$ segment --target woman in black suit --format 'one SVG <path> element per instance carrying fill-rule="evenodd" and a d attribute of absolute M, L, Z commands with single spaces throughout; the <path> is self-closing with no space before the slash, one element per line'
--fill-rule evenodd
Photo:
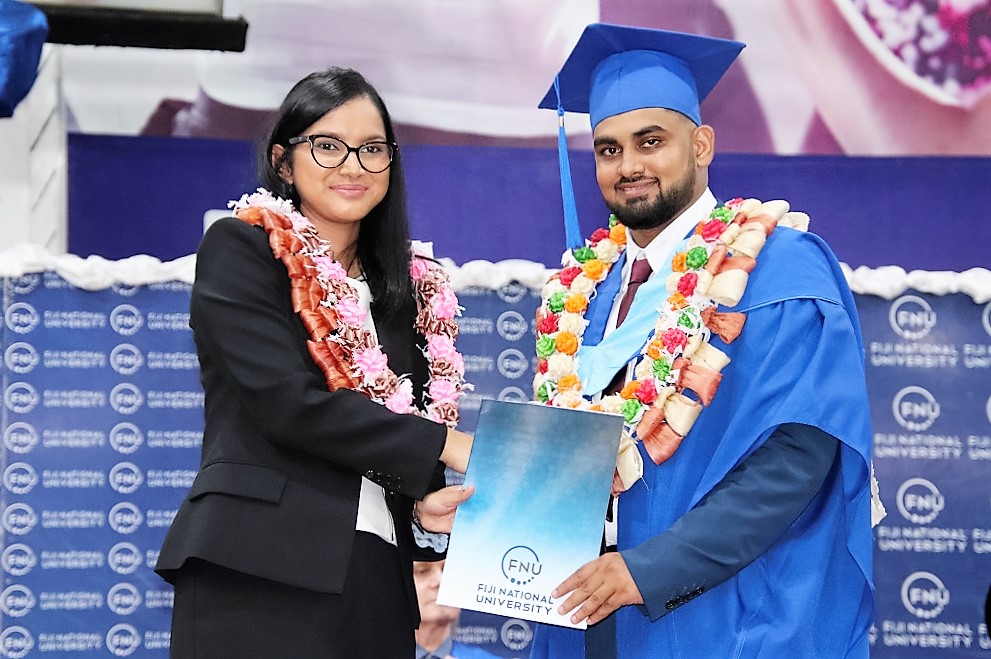
<path fill-rule="evenodd" d="M 389 115 L 379 95 L 359 73 L 344 69 L 331 69 L 305 77 L 288 93 L 261 154 L 261 179 L 268 189 L 240 199 L 232 216 L 210 226 L 198 250 L 190 313 L 205 395 L 205 426 L 200 470 L 165 539 L 155 570 L 175 587 L 171 657 L 224 658 L 412 657 L 418 614 L 411 563 L 432 553 L 414 543 L 411 523 L 438 532 L 449 531 L 455 508 L 472 493 L 457 487 L 444 488 L 444 466 L 464 472 L 472 438 L 455 430 L 464 363 L 454 348 L 456 301 L 438 264 L 410 253 L 401 162 Z"/>

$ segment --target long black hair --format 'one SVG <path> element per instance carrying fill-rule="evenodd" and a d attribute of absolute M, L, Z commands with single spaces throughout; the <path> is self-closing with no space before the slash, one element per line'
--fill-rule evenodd
<path fill-rule="evenodd" d="M 259 176 L 262 184 L 275 195 L 291 201 L 297 209 L 301 205 L 296 189 L 285 182 L 279 173 L 282 166 L 288 163 L 291 151 L 288 142 L 290 138 L 302 135 L 303 131 L 326 114 L 355 98 L 366 97 L 378 108 L 385 127 L 387 141 L 396 142 L 395 135 L 388 109 L 375 89 L 359 72 L 349 69 L 334 67 L 307 75 L 292 88 L 282 103 L 266 139 L 261 143 L 258 155 Z M 389 188 L 383 200 L 362 220 L 357 241 L 357 256 L 373 296 L 373 311 L 389 314 L 409 312 L 414 301 L 410 273 L 409 235 L 401 152 L 396 149 L 389 171 Z M 284 147 L 283 155 L 273 164 L 271 155 L 273 147 L 278 144 Z"/>

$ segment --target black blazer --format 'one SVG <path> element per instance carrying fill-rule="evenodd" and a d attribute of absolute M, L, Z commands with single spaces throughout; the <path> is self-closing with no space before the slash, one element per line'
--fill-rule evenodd
<path fill-rule="evenodd" d="M 385 488 L 388 505 L 394 519 L 411 612 L 419 620 L 412 574 L 414 544 L 410 524 L 412 501 L 444 485 L 443 463 L 437 462 L 446 438 L 445 426 L 411 415 L 396 414 L 351 389 L 329 393 L 322 373 L 310 357 L 306 346 L 307 332 L 291 306 L 289 278 L 285 266 L 272 255 L 265 230 L 228 217 L 213 224 L 199 246 L 191 303 L 191 320 L 205 394 L 205 423 L 200 470 L 164 541 L 155 570 L 168 582 L 191 556 L 269 580 L 326 593 L 341 593 L 354 539 L 361 474 Z M 376 331 L 394 373 L 411 373 L 419 391 L 427 378 L 427 363 L 415 343 L 412 318 L 375 318 Z"/>

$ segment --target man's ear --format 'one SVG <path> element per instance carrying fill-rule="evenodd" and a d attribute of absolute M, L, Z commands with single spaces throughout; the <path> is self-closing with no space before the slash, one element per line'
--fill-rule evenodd
<path fill-rule="evenodd" d="M 280 144 L 274 144 L 271 149 L 270 160 L 273 168 L 276 168 L 279 175 L 287 184 L 293 185 L 292 171 L 287 159 L 283 160 L 285 152 L 285 147 Z"/>
<path fill-rule="evenodd" d="M 714 157 L 715 149 L 715 142 L 714 129 L 708 125 L 700 125 L 694 129 L 692 137 L 692 145 L 695 162 L 697 167 L 706 167 L 711 164 Z"/>

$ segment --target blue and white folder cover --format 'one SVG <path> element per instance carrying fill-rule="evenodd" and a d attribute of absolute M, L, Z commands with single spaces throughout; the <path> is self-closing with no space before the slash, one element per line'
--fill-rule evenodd
<path fill-rule="evenodd" d="M 563 598 L 553 599 L 550 592 L 582 565 L 598 556 L 623 422 L 622 416 L 533 404 L 483 400 L 464 484 L 476 486 L 475 494 L 456 511 L 445 568 L 437 600 L 444 605 L 569 627 L 586 628 L 585 622 L 577 625 L 556 611 Z"/>

